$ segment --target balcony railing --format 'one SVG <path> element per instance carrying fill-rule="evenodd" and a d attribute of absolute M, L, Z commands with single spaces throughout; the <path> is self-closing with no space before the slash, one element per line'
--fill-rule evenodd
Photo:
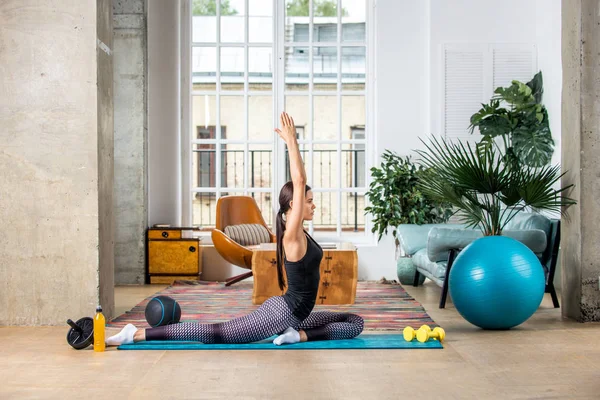
<path fill-rule="evenodd" d="M 364 187 L 366 170 L 364 149 L 343 149 L 341 151 L 342 163 L 337 163 L 337 150 L 313 150 L 313 171 L 314 179 L 312 186 L 318 188 L 331 188 L 335 190 L 339 167 L 342 167 L 342 187 Z M 364 209 L 365 205 L 364 194 L 356 192 L 342 192 L 341 204 L 337 204 L 337 192 L 320 192 L 315 194 L 316 211 L 313 223 L 316 230 L 333 231 L 337 230 L 337 207 L 341 207 L 342 231 L 364 232 Z M 252 192 L 251 188 L 272 188 L 272 150 L 249 150 L 249 160 L 250 168 L 248 172 L 250 195 L 254 197 L 267 223 L 272 226 L 272 211 L 271 193 Z M 244 174 L 244 150 L 222 150 L 221 175 L 221 190 L 223 195 L 238 193 L 243 186 Z M 198 188 L 216 187 L 216 149 L 194 149 L 196 170 L 193 174 L 194 183 Z M 208 230 L 214 227 L 216 204 L 215 194 L 198 192 L 193 199 L 193 224 Z M 290 180 L 289 165 L 286 150 L 286 178 Z M 309 150 L 300 150 L 303 157 Z"/>

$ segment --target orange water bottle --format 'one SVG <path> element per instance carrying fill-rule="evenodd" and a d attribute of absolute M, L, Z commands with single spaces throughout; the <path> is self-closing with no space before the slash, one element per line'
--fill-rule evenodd
<path fill-rule="evenodd" d="M 93 326 L 94 346 L 94 352 L 101 352 L 105 351 L 105 318 L 102 313 L 102 309 L 99 305 L 96 310 L 96 314 L 94 318 Z"/>

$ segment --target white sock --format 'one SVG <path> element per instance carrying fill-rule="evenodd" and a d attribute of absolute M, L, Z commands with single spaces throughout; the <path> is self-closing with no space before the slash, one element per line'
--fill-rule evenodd
<path fill-rule="evenodd" d="M 127 324 L 119 333 L 110 337 L 106 341 L 106 345 L 111 346 L 117 346 L 123 344 L 129 344 L 133 343 L 134 334 L 138 330 L 133 324 Z"/>
<path fill-rule="evenodd" d="M 291 344 L 300 342 L 300 333 L 291 327 L 290 327 L 285 330 L 283 334 L 279 335 L 276 339 L 274 339 L 273 343 L 277 345 L 286 344 Z"/>

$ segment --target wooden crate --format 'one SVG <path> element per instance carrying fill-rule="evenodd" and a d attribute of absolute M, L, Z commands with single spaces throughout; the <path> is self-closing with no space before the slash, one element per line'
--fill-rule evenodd
<path fill-rule="evenodd" d="M 341 243 L 336 245 L 336 249 L 323 249 L 323 258 L 320 265 L 320 279 L 319 288 L 315 304 L 333 305 L 348 304 L 354 304 L 356 292 L 358 273 L 358 258 L 355 246 L 349 243 Z M 259 248 L 253 249 L 252 266 L 254 284 L 252 300 L 254 304 L 261 304 L 270 297 L 285 294 L 278 287 L 275 244 L 264 244 Z M 283 269 L 285 274 L 285 265 Z"/>
<path fill-rule="evenodd" d="M 197 275 L 193 276 L 183 275 L 179 276 L 175 275 L 166 275 L 162 276 L 158 275 L 150 276 L 150 284 L 167 284 L 171 285 L 174 281 L 179 280 L 199 281 L 200 277 Z"/>
<path fill-rule="evenodd" d="M 183 231 L 190 231 L 197 230 L 197 228 L 149 228 L 147 234 L 147 283 L 173 283 L 174 280 L 179 279 L 199 280 L 200 275 L 202 271 L 202 249 L 199 238 L 184 237 Z"/>

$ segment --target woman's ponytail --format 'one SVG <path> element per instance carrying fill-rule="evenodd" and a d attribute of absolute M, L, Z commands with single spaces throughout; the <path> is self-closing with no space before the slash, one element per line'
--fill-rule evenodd
<path fill-rule="evenodd" d="M 285 287 L 285 283 L 283 271 L 283 262 L 284 258 L 283 253 L 283 245 L 282 241 L 284 233 L 286 228 L 282 210 L 280 209 L 277 214 L 276 221 L 276 244 L 277 273 L 279 286 L 282 291 L 283 291 Z"/>

